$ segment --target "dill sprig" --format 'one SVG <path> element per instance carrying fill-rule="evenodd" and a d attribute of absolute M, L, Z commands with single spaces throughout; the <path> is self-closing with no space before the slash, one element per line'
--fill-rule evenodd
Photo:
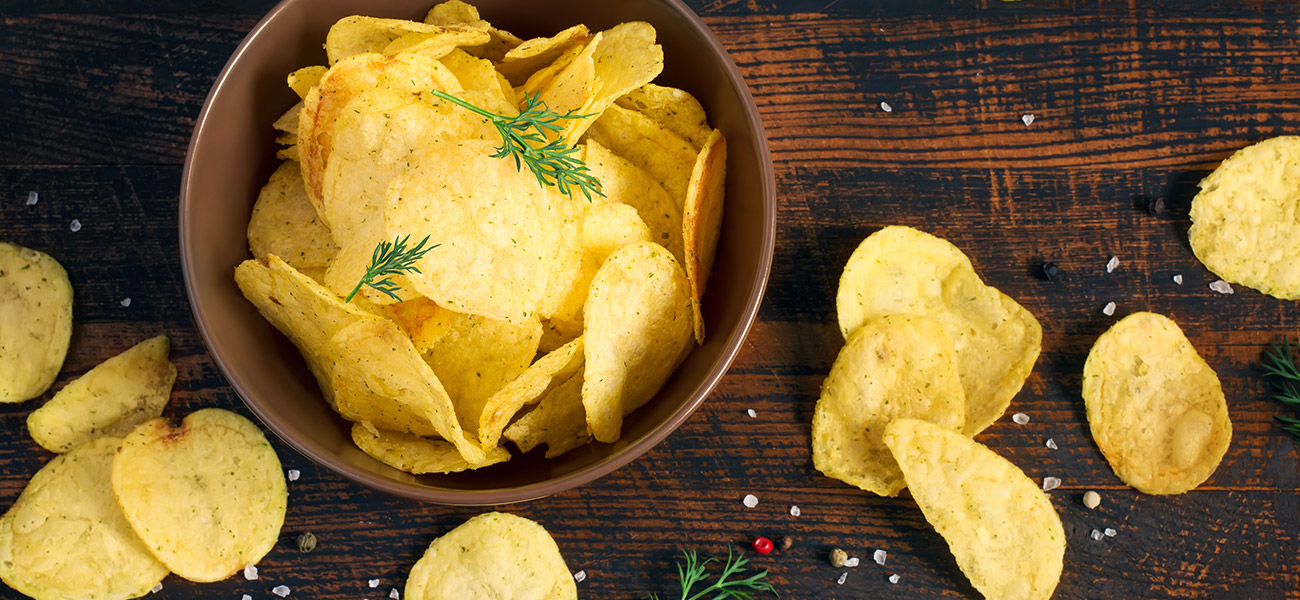
<path fill-rule="evenodd" d="M 683 551 L 686 564 L 676 563 L 681 585 L 681 593 L 680 600 L 754 600 L 755 593 L 768 592 L 779 598 L 779 595 L 770 583 L 762 580 L 768 575 L 766 570 L 746 576 L 743 572 L 748 562 L 739 551 L 733 554 L 732 549 L 728 546 L 728 555 L 721 572 L 715 582 L 708 583 L 709 575 L 706 567 L 711 563 L 723 563 L 718 558 L 710 558 L 701 562 L 695 551 Z M 650 600 L 660 600 L 657 594 L 649 594 Z M 698 591 L 693 589 L 698 583 L 706 586 Z M 733 576 L 742 578 L 729 580 Z"/>
<path fill-rule="evenodd" d="M 1284 405 L 1300 410 L 1300 367 L 1287 337 L 1284 336 L 1282 342 L 1274 342 L 1264 354 L 1264 361 L 1260 364 L 1264 374 L 1273 378 L 1274 399 Z M 1274 416 L 1282 424 L 1283 428 L 1296 442 L 1300 444 L 1300 419 L 1279 415 Z"/>
<path fill-rule="evenodd" d="M 396 237 L 393 242 L 382 241 L 378 244 L 373 253 L 371 262 L 362 278 L 345 299 L 345 303 L 350 301 L 363 286 L 368 286 L 381 292 L 398 301 L 402 300 L 396 293 L 400 288 L 388 275 L 407 273 L 421 273 L 415 263 L 429 251 L 441 245 L 437 244 L 426 247 L 430 236 L 426 236 L 415 247 L 407 249 L 409 235 Z M 374 280 L 379 277 L 384 277 L 378 281 Z"/>
<path fill-rule="evenodd" d="M 525 95 L 525 107 L 517 116 L 507 117 L 490 112 L 442 91 L 432 90 L 433 96 L 453 103 L 490 120 L 501 136 L 502 144 L 492 156 L 496 158 L 513 157 L 517 170 L 526 164 L 542 186 L 556 186 L 562 194 L 569 195 L 575 186 L 590 201 L 593 195 L 604 196 L 599 180 L 592 175 L 585 163 L 576 157 L 579 147 L 566 147 L 563 137 L 547 142 L 548 135 L 562 132 L 564 121 L 587 118 L 594 115 L 577 114 L 572 110 L 563 114 L 552 112 L 536 93 Z"/>

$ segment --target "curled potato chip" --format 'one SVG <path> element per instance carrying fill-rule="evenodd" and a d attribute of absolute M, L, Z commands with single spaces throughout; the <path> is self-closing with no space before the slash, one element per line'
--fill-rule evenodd
<path fill-rule="evenodd" d="M 569 66 L 583 51 L 586 46 L 580 45 L 574 45 L 556 57 L 554 61 L 529 75 L 522 86 L 517 86 L 517 97 L 522 99 L 530 95 L 539 95 L 542 90 L 550 86 L 557 75 Z"/>
<path fill-rule="evenodd" d="M 257 562 L 274 546 L 284 521 L 287 502 L 287 488 L 279 459 L 258 427 L 245 418 L 223 409 L 203 409 L 191 414 L 176 428 L 160 417 L 141 424 L 123 439 L 111 468 L 112 492 L 133 530 L 161 562 L 179 576 L 197 582 L 219 581 Z"/>
<path fill-rule="evenodd" d="M 251 253 L 256 257 L 275 254 L 297 269 L 319 268 L 326 267 L 338 251 L 329 229 L 324 226 L 307 196 L 300 168 L 296 162 L 286 161 L 280 165 L 260 192 L 252 212 L 247 230 L 247 236 Z"/>
<path fill-rule="evenodd" d="M 1196 488 L 1214 473 L 1229 445 L 1233 430 L 1219 379 L 1171 319 L 1155 313 L 1139 312 L 1123 318 L 1097 339 L 1085 362 L 1082 387 L 1091 433 L 1115 473 L 1127 484 L 1148 494 L 1177 494 Z"/>
<path fill-rule="evenodd" d="M 0 579 L 16 591 L 39 600 L 78 598 L 93 600 L 115 600 L 143 596 L 168 574 L 168 569 L 154 557 L 132 530 L 113 496 L 110 484 L 110 467 L 121 438 L 102 437 L 55 458 L 34 475 L 20 496 L 0 520 Z"/>
<path fill-rule="evenodd" d="M 614 104 L 607 108 L 588 130 L 588 138 L 594 140 L 648 173 L 667 191 L 680 208 L 684 208 L 689 186 L 698 155 L 694 147 L 680 136 L 643 114 Z"/>
<path fill-rule="evenodd" d="M 456 49 L 439 59 L 441 63 L 448 68 L 457 79 L 464 91 L 459 98 L 495 114 L 510 116 L 518 113 L 514 90 L 509 83 L 504 81 L 490 61 L 475 57 L 460 49 Z"/>
<path fill-rule="evenodd" d="M 615 101 L 619 106 L 640 112 L 685 139 L 697 150 L 703 149 L 712 131 L 707 122 L 707 116 L 703 107 L 691 94 L 680 89 L 647 83 Z"/>
<path fill-rule="evenodd" d="M 494 448 L 488 453 L 485 461 L 477 465 L 465 460 L 455 446 L 443 440 L 432 439 L 409 434 L 379 429 L 373 431 L 362 424 L 353 424 L 351 435 L 353 442 L 365 453 L 385 464 L 399 470 L 414 474 L 449 473 L 484 467 L 506 461 L 511 455 L 503 448 Z"/>
<path fill-rule="evenodd" d="M 555 63 L 557 59 L 573 48 L 582 48 L 592 38 L 586 25 L 579 24 L 568 28 L 550 37 L 529 39 L 524 41 L 503 55 L 496 68 L 503 74 L 512 85 L 521 85 L 538 70 Z"/>
<path fill-rule="evenodd" d="M 1279 136 L 1247 147 L 1235 153 L 1200 183 L 1200 191 L 1193 200 L 1190 212 L 1192 223 L 1188 233 L 1190 244 L 1197 258 L 1212 272 L 1229 282 L 1244 285 L 1281 299 L 1300 299 L 1300 212 L 1295 209 L 1300 200 L 1300 136 Z"/>
<path fill-rule="evenodd" d="M 543 393 L 535 408 L 510 425 L 504 432 L 505 437 L 518 446 L 523 453 L 543 444 L 547 445 L 546 458 L 554 458 L 590 442 L 592 437 L 588 430 L 582 398 L 583 374 L 577 371 L 567 379 L 552 386 Z"/>
<path fill-rule="evenodd" d="M 21 402 L 41 395 L 52 385 L 64 361 L 70 341 L 72 322 L 72 289 L 62 266 L 49 255 L 8 243 L 0 242 L 0 402 Z"/>
<path fill-rule="evenodd" d="M 926 518 L 947 543 L 962 571 L 985 598 L 1005 600 L 1049 600 L 1060 579 L 1066 542 L 1062 524 L 1047 495 L 1021 470 L 986 447 L 954 431 L 919 419 L 903 418 L 888 424 L 883 440 L 899 464 L 911 494 Z"/>
<path fill-rule="evenodd" d="M 491 396 L 484 407 L 478 428 L 480 443 L 485 449 L 497 446 L 503 431 L 512 418 L 524 407 L 539 402 L 547 391 L 582 371 L 585 350 L 580 337 L 548 353 L 531 365 L 521 374 Z"/>
<path fill-rule="evenodd" d="M 399 19 L 391 19 L 362 16 L 351 16 L 341 19 L 332 26 L 327 35 L 325 45 L 329 64 L 333 66 L 344 58 L 358 54 L 382 52 L 390 54 L 407 48 L 403 47 L 388 49 L 391 44 L 407 36 L 423 36 L 425 42 L 432 40 L 436 42 L 439 48 L 446 48 L 442 53 L 427 52 L 433 58 L 437 58 L 459 46 L 472 46 L 487 43 L 491 39 L 487 31 L 466 27 L 447 27 Z"/>
<path fill-rule="evenodd" d="M 551 536 L 537 523 L 514 515 L 493 512 L 476 516 L 433 542 L 411 570 L 404 591 L 407 600 L 440 600 L 470 596 L 482 600 L 506 600 L 526 598 L 540 600 L 577 600 L 576 584 Z"/>
<path fill-rule="evenodd" d="M 903 474 L 883 441 L 885 427 L 896 418 L 913 416 L 959 432 L 965 422 L 964 395 L 955 365 L 955 351 L 951 340 L 940 324 L 926 317 L 907 315 L 889 315 L 869 322 L 852 333 L 837 358 L 824 384 L 814 414 L 812 426 L 813 466 L 828 476 L 883 496 L 893 496 L 904 487 Z"/>
<path fill-rule="evenodd" d="M 486 44 L 463 47 L 475 56 L 487 59 L 495 63 L 501 62 L 508 51 L 521 44 L 522 40 L 510 32 L 497 28 L 481 18 L 477 8 L 459 0 L 450 0 L 434 6 L 427 14 L 423 22 L 435 25 L 480 29 L 488 32 L 490 39 Z"/>
<path fill-rule="evenodd" d="M 693 168 L 685 203 L 683 221 L 684 264 L 692 291 L 696 341 L 703 344 L 705 331 L 700 305 L 713 264 L 721 231 L 725 193 L 724 185 L 725 181 L 727 149 L 725 137 L 715 129 L 707 138 Z"/>
<path fill-rule="evenodd" d="M 302 109 L 304 104 L 300 101 L 279 117 L 272 125 L 275 130 L 292 135 L 295 144 Z M 279 137 L 276 142 L 279 143 Z"/>
<path fill-rule="evenodd" d="M 325 74 L 329 68 L 322 65 L 315 65 L 298 69 L 290 73 L 287 77 L 287 85 L 301 98 L 305 98 L 308 94 L 310 90 Z M 294 130 L 296 132 L 296 124 Z"/>
<path fill-rule="evenodd" d="M 949 242 L 911 228 L 890 225 L 866 238 L 852 254 L 841 277 L 836 302 L 840 330 L 846 337 L 863 324 L 886 314 L 911 314 L 928 316 L 940 322 L 954 342 L 966 403 L 966 435 L 975 435 L 1000 418 L 1030 373 L 1041 348 L 1042 328 L 1030 312 L 996 289 L 986 285 L 978 278 L 966 256 Z"/>
<path fill-rule="evenodd" d="M 646 172 L 622 157 L 616 155 L 597 141 L 590 139 L 584 145 L 583 159 L 592 174 L 601 181 L 602 192 L 609 202 L 625 204 L 634 208 L 652 235 L 651 240 L 667 248 L 680 263 L 686 259 L 683 244 L 683 225 L 681 207 L 656 180 Z"/>
<path fill-rule="evenodd" d="M 28 416 L 27 427 L 33 439 L 45 449 L 58 453 L 63 453 L 101 436 L 122 437 L 138 425 L 161 414 L 168 400 L 177 372 L 168 359 L 170 346 L 167 336 L 158 336 L 142 342 L 95 367 L 60 390 L 51 400 Z"/>
<path fill-rule="evenodd" d="M 690 290 L 683 271 L 667 250 L 656 244 L 643 242 L 625 246 L 608 257 L 592 281 L 584 316 L 585 372 L 582 395 L 588 426 L 595 438 L 605 443 L 618 440 L 624 416 L 649 401 L 663 385 L 689 349 L 693 330 Z"/>

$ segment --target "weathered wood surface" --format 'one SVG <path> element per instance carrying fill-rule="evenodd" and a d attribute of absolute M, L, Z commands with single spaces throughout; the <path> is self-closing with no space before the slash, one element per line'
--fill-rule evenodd
<path fill-rule="evenodd" d="M 978 597 L 910 500 L 877 498 L 821 476 L 810 465 L 809 420 L 821 382 L 838 350 L 832 298 L 840 269 L 858 240 L 878 227 L 895 223 L 917 226 L 952 240 L 971 256 L 982 276 L 1036 313 L 1045 328 L 1043 355 L 1012 408 L 1033 418 L 1022 427 L 1005 418 L 980 438 L 1036 478 L 1054 474 L 1065 482 L 1053 495 L 1070 543 L 1057 598 L 1300 598 L 1300 472 L 1296 449 L 1271 420 L 1277 409 L 1253 366 L 1266 342 L 1300 330 L 1300 306 L 1241 289 L 1233 296 L 1217 295 L 1186 244 L 1187 209 L 1199 179 L 1237 147 L 1295 130 L 1300 113 L 1300 4 L 1257 2 L 916 2 L 701 0 L 691 2 L 735 57 L 762 108 L 776 163 L 781 206 L 776 263 L 760 321 L 728 377 L 696 415 L 656 450 L 593 485 L 506 510 L 539 520 L 554 534 L 570 566 L 589 575 L 579 588 L 583 598 L 673 597 L 673 562 L 680 547 L 718 553 L 758 535 L 795 537 L 793 550 L 754 559 L 787 598 Z M 67 267 L 76 291 L 74 342 L 56 388 L 147 335 L 168 333 L 179 373 L 172 410 L 178 414 L 209 405 L 246 411 L 222 378 L 193 328 L 177 259 L 176 198 L 186 142 L 209 86 L 240 38 L 272 4 L 267 0 L 208 0 L 187 4 L 143 0 L 9 0 L 0 7 L 0 237 L 52 253 Z M 1236 432 L 1225 462 L 1200 490 L 1177 497 L 1147 497 L 1127 488 L 1112 474 L 1089 437 L 1079 397 L 1079 372 L 1092 340 L 1119 316 L 1143 308 L 1171 314 L 1222 378 Z M 378 599 L 397 586 L 429 541 L 480 510 L 428 505 L 390 498 L 341 480 L 276 442 L 285 467 L 300 469 L 281 541 L 261 565 L 262 579 L 199 585 L 168 578 L 161 598 L 268 598 L 271 587 L 285 583 L 296 597 Z M 0 408 L 0 504 L 7 506 L 48 456 L 30 441 L 22 424 L 37 402 Z M 864 559 L 841 586 L 825 555 L 837 545 Z M 1055 260 L 1066 272 L 1059 282 L 1037 280 L 1030 272 L 1042 260 Z M 319 549 L 299 554 L 293 540 L 304 530 L 318 535 Z M 1143 211 L 1146 197 L 1165 198 L 1170 211 L 1153 217 Z M 1083 509 L 1079 496 L 1091 488 L 1103 493 L 1099 510 Z M 1098 543 L 1087 534 L 1107 526 L 1119 533 Z M 868 558 L 876 547 L 890 552 L 884 568 Z M 761 498 L 757 509 L 740 505 L 746 492 Z M 1109 300 L 1120 307 L 1114 319 L 1100 312 Z M 1113 274 L 1103 268 L 1112 254 L 1122 261 Z"/>

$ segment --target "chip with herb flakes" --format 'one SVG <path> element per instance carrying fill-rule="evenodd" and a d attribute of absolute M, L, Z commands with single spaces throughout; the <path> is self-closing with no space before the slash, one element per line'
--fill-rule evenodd
<path fill-rule="evenodd" d="M 474 56 L 490 60 L 495 63 L 500 63 L 506 52 L 521 44 L 523 40 L 511 33 L 493 26 L 487 21 L 482 19 L 476 7 L 459 0 L 450 0 L 434 6 L 427 14 L 423 22 L 430 24 L 455 27 L 479 29 L 487 31 L 491 40 L 484 44 L 463 47 Z"/>
<path fill-rule="evenodd" d="M 697 342 L 703 343 L 705 332 L 700 306 L 715 257 L 721 231 L 725 194 L 724 188 L 727 154 L 726 139 L 715 129 L 707 138 L 695 163 L 688 186 L 683 215 L 684 266 L 691 286 L 695 319 L 695 331 Z"/>
<path fill-rule="evenodd" d="M 505 513 L 492 512 L 476 516 L 432 542 L 424 554 L 411 569 L 404 591 L 406 600 L 440 600 L 470 596 L 486 600 L 528 599 L 545 600 L 577 600 L 576 584 L 554 540 L 542 526 L 530 520 Z"/>
<path fill-rule="evenodd" d="M 110 468 L 111 490 L 133 530 L 161 562 L 180 577 L 197 582 L 220 581 L 261 560 L 274 546 L 283 525 L 287 502 L 287 486 L 279 458 L 257 426 L 245 418 L 229 411 L 209 408 L 190 413 L 177 428 L 161 417 L 145 422 L 124 437 Z"/>
<path fill-rule="evenodd" d="M 597 272 L 591 284 L 584 316 L 585 373 L 582 394 L 588 427 L 597 441 L 610 442 L 618 440 L 624 416 L 648 402 L 664 384 L 690 348 L 693 330 L 690 289 L 683 270 L 667 250 L 657 244 L 641 242 L 620 248 L 608 257 Z"/>
<path fill-rule="evenodd" d="M 578 24 L 561 31 L 553 36 L 526 40 L 516 47 L 505 53 L 497 68 L 512 85 L 522 85 L 528 78 L 541 69 L 554 64 L 559 58 L 575 48 L 581 50 L 593 38 L 585 25 Z"/>
<path fill-rule="evenodd" d="M 588 139 L 584 144 L 583 160 L 594 175 L 602 182 L 602 191 L 609 202 L 625 204 L 632 207 L 651 233 L 651 240 L 668 249 L 679 262 L 684 264 L 686 255 L 683 244 L 683 219 L 681 207 L 656 180 L 645 171 L 623 158 L 615 154 L 594 139 Z"/>
<path fill-rule="evenodd" d="M 28 416 L 26 423 L 32 438 L 50 452 L 63 453 L 101 436 L 121 437 L 145 421 L 159 416 L 168 402 L 177 371 L 168 358 L 170 346 L 167 336 L 158 336 L 144 341 L 98 365 L 57 392 L 48 402 Z"/>
<path fill-rule="evenodd" d="M 564 380 L 548 388 L 541 396 L 536 406 L 506 429 L 504 435 L 522 451 L 527 452 L 543 444 L 547 446 L 545 458 L 554 458 L 586 444 L 593 440 L 588 428 L 582 399 L 583 373 L 579 370 Z"/>
<path fill-rule="evenodd" d="M 153 556 L 131 528 L 113 496 L 109 481 L 110 466 L 120 441 L 118 437 L 101 437 L 53 459 L 34 475 L 14 504 L 0 520 L 0 579 L 16 591 L 36 599 L 85 598 L 95 600 L 108 600 L 141 597 L 168 575 L 168 569 Z"/>
<path fill-rule="evenodd" d="M 883 440 L 900 466 L 909 491 L 929 523 L 945 539 L 960 569 L 985 598 L 1012 600 L 1046 600 L 1051 597 L 1061 575 L 1066 542 L 1062 524 L 1047 494 L 1016 466 L 984 446 L 959 433 L 920 419 L 900 418 L 888 424 Z"/>
<path fill-rule="evenodd" d="M 634 90 L 616 101 L 619 106 L 641 112 L 663 126 L 685 139 L 697 150 L 703 149 L 712 131 L 707 121 L 706 112 L 698 100 L 684 90 L 649 83 Z"/>
<path fill-rule="evenodd" d="M 1178 494 L 1196 488 L 1214 473 L 1230 444 L 1232 429 L 1225 398 L 1217 375 L 1200 356 L 1175 322 L 1163 315 L 1139 311 L 1120 320 L 1097 339 L 1084 365 L 1082 391 L 1092 436 L 1115 473 L 1127 484 L 1148 494 Z"/>
<path fill-rule="evenodd" d="M 505 449 L 497 447 L 488 452 L 484 461 L 478 464 L 467 462 L 456 447 L 446 441 L 379 429 L 373 429 L 359 423 L 352 425 L 351 437 L 356 446 L 368 455 L 393 468 L 413 474 L 448 473 L 480 468 L 509 460 L 510 454 Z"/>
<path fill-rule="evenodd" d="M 846 338 L 862 324 L 888 314 L 910 314 L 928 316 L 940 322 L 953 340 L 957 354 L 957 366 L 966 398 L 966 424 L 963 430 L 968 435 L 976 435 L 1002 416 L 1030 373 L 1041 349 L 1042 328 L 1032 314 L 995 288 L 985 285 L 974 271 L 968 258 L 950 242 L 908 227 L 889 226 L 867 237 L 851 255 L 841 277 L 836 302 L 840 330 Z"/>
<path fill-rule="evenodd" d="M 503 432 L 514 417 L 524 408 L 539 402 L 548 391 L 577 374 L 581 374 L 585 359 L 582 338 L 580 337 L 548 353 L 528 367 L 525 371 L 490 397 L 482 412 L 478 429 L 480 442 L 483 447 L 490 448 L 498 445 Z"/>
<path fill-rule="evenodd" d="M 613 105 L 604 111 L 588 131 L 588 139 L 594 140 L 648 173 L 668 192 L 680 209 L 684 209 L 693 170 L 699 154 L 693 146 L 682 137 L 640 112 Z"/>
<path fill-rule="evenodd" d="M 822 388 L 812 421 L 813 466 L 828 476 L 883 496 L 893 496 L 905 486 L 902 473 L 883 441 L 886 426 L 895 419 L 906 417 L 920 418 L 955 431 L 960 431 L 965 421 L 964 394 L 957 371 L 953 343 L 941 325 L 930 318 L 910 315 L 888 315 L 869 322 L 853 332 L 840 352 Z"/>
<path fill-rule="evenodd" d="M 53 383 L 64 362 L 70 341 L 72 325 L 72 289 L 64 268 L 48 254 L 0 241 L 0 402 L 21 402 L 42 395 Z"/>
<path fill-rule="evenodd" d="M 332 26 L 327 35 L 325 45 L 329 64 L 333 66 L 346 57 L 366 53 L 379 53 L 392 54 L 415 45 L 414 41 L 417 36 L 420 42 L 427 45 L 431 43 L 436 47 L 424 47 L 421 52 L 433 58 L 439 58 L 457 47 L 481 45 L 491 41 L 490 35 L 482 29 L 467 27 L 443 26 L 406 20 L 358 16 L 352 16 L 341 19 Z M 390 48 L 396 41 L 407 39 L 407 44 L 394 48 Z"/>
<path fill-rule="evenodd" d="M 247 230 L 248 245 L 253 256 L 262 257 L 272 253 L 299 270 L 326 267 L 338 252 L 331 233 L 322 222 L 307 196 L 299 165 L 291 160 L 280 165 L 260 192 L 252 213 Z"/>

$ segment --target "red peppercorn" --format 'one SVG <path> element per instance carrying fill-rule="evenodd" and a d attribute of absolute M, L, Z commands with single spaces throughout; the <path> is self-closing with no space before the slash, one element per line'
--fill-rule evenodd
<path fill-rule="evenodd" d="M 753 541 L 752 545 L 755 551 L 762 555 L 766 555 L 771 553 L 774 547 L 773 541 L 765 537 L 758 537 Z"/>

